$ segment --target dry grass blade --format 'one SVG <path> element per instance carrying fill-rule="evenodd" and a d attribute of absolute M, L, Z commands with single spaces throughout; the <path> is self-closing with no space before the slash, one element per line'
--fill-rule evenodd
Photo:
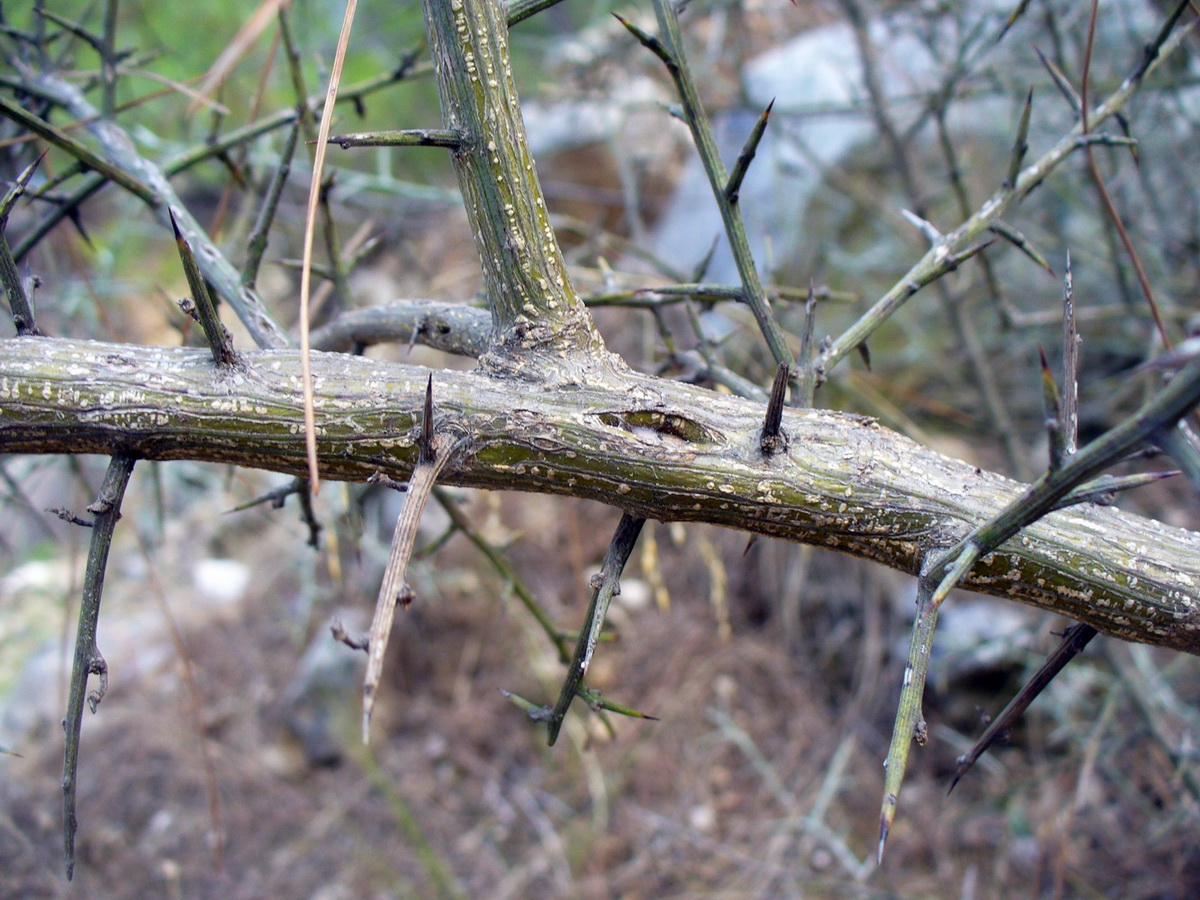
<path fill-rule="evenodd" d="M 1073 273 L 1069 251 L 1066 257 L 1063 290 L 1063 322 L 1062 345 L 1063 374 L 1062 393 L 1060 404 L 1062 415 L 1063 450 L 1068 457 L 1078 450 L 1079 393 L 1078 388 L 1079 348 L 1081 341 L 1076 317 L 1073 290 Z"/>
<path fill-rule="evenodd" d="M 313 494 L 319 493 L 320 482 L 317 458 L 309 331 L 312 256 L 318 203 L 320 199 L 324 165 L 336 99 L 352 25 L 358 0 L 348 0 L 344 16 L 319 127 L 315 149 L 305 225 L 301 290 L 300 326 L 306 448 L 310 481 Z"/>
<path fill-rule="evenodd" d="M 119 68 L 119 73 L 123 75 L 135 75 L 155 82 L 167 88 L 166 93 L 175 92 L 191 98 L 192 102 L 196 107 L 202 106 L 222 115 L 229 115 L 230 111 L 228 107 L 181 82 L 172 79 L 150 70 L 138 68 Z M 155 92 L 154 97 L 160 96 L 160 92 Z"/>
<path fill-rule="evenodd" d="M 405 581 L 406 571 L 413 549 L 422 512 L 438 476 L 450 458 L 457 442 L 448 434 L 434 435 L 432 393 L 432 375 L 427 386 L 421 435 L 419 461 L 410 478 L 407 495 L 397 523 L 370 631 L 368 651 L 368 661 L 363 690 L 362 736 L 364 744 L 369 742 L 369 727 L 397 602 L 407 606 L 411 599 L 411 593 Z"/>

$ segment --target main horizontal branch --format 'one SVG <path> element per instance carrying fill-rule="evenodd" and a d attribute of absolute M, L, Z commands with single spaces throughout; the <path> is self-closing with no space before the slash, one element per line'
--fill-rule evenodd
<path fill-rule="evenodd" d="M 444 482 L 475 487 L 553 493 L 599 500 L 638 515 L 665 520 L 701 521 L 836 549 L 914 573 L 924 552 L 949 545 L 1016 497 L 1022 485 L 935 453 L 863 417 L 819 411 L 787 411 L 783 422 L 787 450 L 765 459 L 759 443 L 763 406 L 686 385 L 600 368 L 586 385 L 528 390 L 520 381 L 445 370 L 434 371 L 435 427 L 470 439 L 441 475 Z M 0 341 L 0 453 L 127 453 L 150 459 L 195 459 L 301 474 L 305 471 L 299 355 L 287 350 L 245 352 L 238 368 L 217 371 L 208 352 L 26 337 Z M 1079 506 L 1053 513 L 981 562 L 963 586 L 1047 608 L 1116 636 L 1200 654 L 1200 535 L 1109 508 Z M 323 478 L 364 481 L 377 470 L 402 478 L 417 464 L 417 424 L 429 370 L 337 354 L 313 354 L 319 462 Z"/>

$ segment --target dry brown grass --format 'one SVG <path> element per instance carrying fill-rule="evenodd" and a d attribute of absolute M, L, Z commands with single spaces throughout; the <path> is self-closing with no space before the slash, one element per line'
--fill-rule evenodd
<path fill-rule="evenodd" d="M 851 870 L 874 851 L 878 795 L 905 623 L 894 576 L 860 563 L 822 555 L 814 560 L 790 644 L 784 638 L 781 586 L 796 564 L 798 548 L 759 543 L 743 558 L 740 535 L 690 528 L 680 547 L 657 525 L 661 570 L 672 601 L 669 610 L 621 608 L 614 617 L 621 639 L 602 648 L 592 673 L 595 686 L 662 719 L 657 724 L 619 720 L 611 740 L 587 711 L 573 713 L 556 748 L 499 694 L 501 688 L 549 701 L 559 672 L 543 642 L 460 537 L 424 563 L 421 578 L 436 582 L 400 620 L 371 752 L 390 788 L 382 791 L 355 740 L 357 684 L 349 679 L 321 697 L 342 762 L 332 767 L 310 763 L 286 725 L 304 640 L 294 601 L 312 561 L 276 548 L 277 567 L 242 604 L 239 615 L 189 629 L 186 639 L 204 702 L 199 722 L 192 714 L 175 658 L 139 677 L 114 670 L 114 689 L 84 730 L 79 863 L 72 886 L 61 880 L 57 729 L 48 721 L 6 766 L 0 848 L 4 897 L 297 897 L 438 896 L 438 886 L 403 819 L 409 812 L 436 859 L 469 897 L 1060 897 L 1185 898 L 1200 888 L 1197 803 L 1150 726 L 1178 729 L 1200 699 L 1187 665 L 1163 659 L 1181 710 L 1149 720 L 1112 666 L 1128 664 L 1129 648 L 1112 645 L 1084 662 L 1086 678 L 1036 711 L 1019 739 L 946 799 L 944 791 L 958 748 L 966 683 L 943 685 L 929 699 L 933 746 L 919 753 L 884 869 Z M 612 510 L 542 498 L 471 499 L 476 518 L 525 533 L 511 555 L 558 622 L 571 623 L 583 613 L 582 565 L 598 562 L 615 516 Z M 699 546 L 711 540 L 728 574 L 732 638 L 720 641 Z M 200 739 L 210 742 L 223 808 L 224 864 L 215 869 Z M 260 561 L 267 549 L 247 538 L 241 552 Z M 310 616 L 319 625 L 329 610 L 322 604 Z"/>

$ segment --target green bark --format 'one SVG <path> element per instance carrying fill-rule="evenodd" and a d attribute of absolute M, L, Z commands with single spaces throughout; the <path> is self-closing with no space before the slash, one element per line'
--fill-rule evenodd
<path fill-rule="evenodd" d="M 433 372 L 437 431 L 469 436 L 468 449 L 451 460 L 440 480 L 458 485 L 567 495 L 601 501 L 641 516 L 663 520 L 700 521 L 840 550 L 914 574 L 924 552 L 950 547 L 979 522 L 994 515 L 1022 491 L 1023 485 L 931 451 L 863 416 L 787 409 L 783 418 L 786 450 L 765 459 L 758 444 L 764 406 L 683 384 L 598 368 L 586 384 L 528 387 L 513 379 L 444 370 Z M 194 459 L 304 474 L 299 355 L 292 351 L 247 351 L 238 369 L 217 369 L 204 350 L 155 348 L 38 338 L 0 340 L 0 452 L 130 454 L 149 459 Z M 1050 514 L 978 563 L 963 586 L 1052 610 L 1122 638 L 1200 654 L 1200 535 L 1117 510 L 1085 504 Z M 429 369 L 318 352 L 313 358 L 318 446 L 322 478 L 363 481 L 377 470 L 403 479 L 416 463 L 418 418 Z"/>

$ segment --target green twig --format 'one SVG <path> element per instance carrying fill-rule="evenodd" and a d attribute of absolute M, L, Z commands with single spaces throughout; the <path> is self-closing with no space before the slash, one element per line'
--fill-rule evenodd
<path fill-rule="evenodd" d="M 755 264 L 740 206 L 730 201 L 726 190 L 731 181 L 720 156 L 709 120 L 703 109 L 685 54 L 675 6 L 670 0 L 654 0 L 661 35 L 656 38 L 623 19 L 618 18 L 634 36 L 663 61 L 674 81 L 681 100 L 683 117 L 690 129 L 723 221 L 725 231 L 744 290 L 744 300 L 751 309 L 776 364 L 792 362 L 792 355 L 783 332 L 775 318 Z"/>
<path fill-rule="evenodd" d="M 880 857 L 896 808 L 897 798 L 912 737 L 921 733 L 920 708 L 937 610 L 947 595 L 970 571 L 977 560 L 1001 547 L 1008 539 L 1049 512 L 1061 507 L 1074 491 L 1141 442 L 1172 426 L 1200 401 L 1200 360 L 1193 360 L 1170 383 L 1131 416 L 1075 454 L 1059 468 L 1048 472 L 1000 513 L 974 529 L 947 552 L 931 562 L 924 571 L 919 586 L 918 609 L 891 746 L 888 755 L 880 834 Z"/>
<path fill-rule="evenodd" d="M 120 507 L 135 461 L 132 456 L 114 455 L 111 459 L 97 501 L 88 508 L 95 516 L 85 574 L 64 729 L 66 733 L 63 776 L 64 848 L 67 879 L 71 879 L 74 867 L 74 843 L 77 829 L 76 798 L 80 730 L 85 701 L 94 714 L 108 686 L 107 666 L 96 645 L 96 634 L 106 566 L 114 529 L 120 517 Z M 99 675 L 97 690 L 87 693 L 87 681 L 90 674 Z"/>
<path fill-rule="evenodd" d="M 626 513 L 621 518 L 604 559 L 600 573 L 593 578 L 593 592 L 586 617 L 561 691 L 548 721 L 548 741 L 551 746 L 555 743 L 567 710 L 580 689 L 601 631 L 612 597 L 619 593 L 619 579 L 639 536 L 645 520 Z"/>
<path fill-rule="evenodd" d="M 241 272 L 242 283 L 252 287 L 256 284 L 258 271 L 269 240 L 269 232 L 274 221 L 282 191 L 290 174 L 291 164 L 297 142 L 301 120 L 298 116 L 289 131 L 286 141 L 272 175 L 260 209 L 247 242 L 247 258 Z"/>
<path fill-rule="evenodd" d="M 153 190 L 144 183 L 101 157 L 65 132 L 0 95 L 0 114 L 8 118 L 66 152 L 89 168 L 94 170 L 152 206 L 158 206 L 159 200 Z"/>
<path fill-rule="evenodd" d="M 558 4 L 561 0 L 508 0 L 505 5 L 507 16 L 507 23 L 509 28 L 542 11 Z"/>
<path fill-rule="evenodd" d="M 205 278 L 236 313 L 260 347 L 280 348 L 290 343 L 286 334 L 270 315 L 261 297 L 241 282 L 240 276 L 176 194 L 163 171 L 136 153 L 132 139 L 114 123 L 96 120 L 97 112 L 76 86 L 56 76 L 43 73 L 35 78 L 27 89 L 56 102 L 78 118 L 93 120 L 88 127 L 100 144 L 107 160 L 106 165 L 124 173 L 137 172 L 137 195 L 146 201 L 164 226 L 169 226 L 172 215 L 179 230 L 195 250 L 198 264 Z"/>
<path fill-rule="evenodd" d="M 35 161 L 24 169 L 0 201 L 0 277 L 18 336 L 39 335 L 33 309 L 26 292 L 7 239 L 7 226 L 10 213 L 16 201 L 24 191 L 37 167 L 47 154 L 44 150 Z"/>
<path fill-rule="evenodd" d="M 863 342 L 920 288 L 936 280 L 962 259 L 962 248 L 975 242 L 1001 216 L 1043 182 L 1058 165 L 1080 146 L 1078 139 L 1085 132 L 1078 124 L 1073 131 L 1061 139 L 1039 159 L 1024 169 L 1011 187 L 1002 186 L 971 216 L 935 245 L 853 325 L 831 343 L 818 360 L 818 377 L 823 378 L 829 370 Z M 1194 22 L 1175 30 L 1147 65 L 1138 67 L 1088 118 L 1093 128 L 1116 114 L 1134 94 L 1145 78 L 1182 45 Z"/>

